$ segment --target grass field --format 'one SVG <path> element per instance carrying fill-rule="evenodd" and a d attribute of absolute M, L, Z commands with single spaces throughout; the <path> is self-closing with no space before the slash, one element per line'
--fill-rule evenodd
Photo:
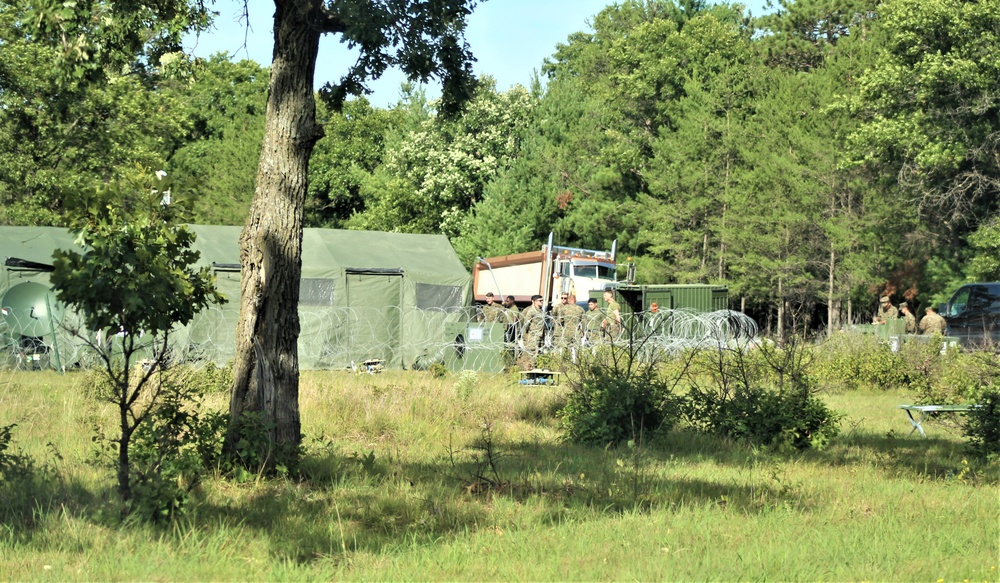
<path fill-rule="evenodd" d="M 189 516 L 164 528 L 118 518 L 112 468 L 92 462 L 94 425 L 112 422 L 113 410 L 88 398 L 83 374 L 5 373 L 0 373 L 0 426 L 16 423 L 12 444 L 40 464 L 27 511 L 0 522 L 0 580 L 600 580 L 813 580 L 1000 581 L 1000 464 L 977 461 L 966 455 L 960 430 L 946 419 L 924 423 L 929 437 L 911 436 L 906 415 L 895 407 L 913 400 L 900 393 L 843 393 L 822 396 L 831 407 L 846 414 L 841 435 L 826 450 L 782 454 L 678 430 L 615 449 L 596 449 L 562 443 L 558 429 L 559 387 L 520 386 L 507 376 L 453 375 L 440 380 L 421 372 L 388 372 L 374 376 L 322 371 L 302 374 L 301 407 L 307 446 L 303 479 L 234 481 L 212 478 L 202 485 Z M 224 410 L 226 396 L 212 395 L 209 404 Z"/>

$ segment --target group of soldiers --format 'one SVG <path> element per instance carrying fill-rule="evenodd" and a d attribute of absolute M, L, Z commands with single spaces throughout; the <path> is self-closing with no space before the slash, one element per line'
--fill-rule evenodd
<path fill-rule="evenodd" d="M 482 306 L 480 318 L 485 322 L 506 324 L 505 342 L 514 345 L 518 351 L 532 358 L 546 348 L 546 332 L 551 329 L 551 348 L 555 350 L 571 350 L 581 346 L 593 346 L 603 342 L 612 342 L 620 336 L 622 331 L 622 319 L 620 307 L 610 291 L 604 291 L 604 297 L 608 308 L 600 310 L 596 299 L 590 297 L 587 310 L 575 303 L 575 297 L 562 292 L 559 303 L 546 315 L 543 305 L 544 298 L 540 295 L 531 296 L 531 305 L 522 311 L 515 305 L 513 296 L 507 296 L 502 304 L 496 302 L 496 296 L 491 292 L 486 293 L 486 304 Z"/>
<path fill-rule="evenodd" d="M 945 319 L 937 313 L 931 305 L 925 308 L 925 315 L 918 323 L 915 316 L 910 310 L 907 302 L 902 302 L 898 309 L 892 305 L 889 296 L 881 296 L 878 310 L 873 319 L 873 324 L 880 325 L 896 319 L 900 317 L 900 311 L 905 321 L 905 334 L 944 334 L 947 327 Z"/>

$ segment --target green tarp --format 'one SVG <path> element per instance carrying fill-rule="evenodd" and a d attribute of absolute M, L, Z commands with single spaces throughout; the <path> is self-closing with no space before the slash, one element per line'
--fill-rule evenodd
<path fill-rule="evenodd" d="M 301 325 L 299 356 L 302 369 L 342 368 L 380 359 L 389 368 L 421 367 L 442 359 L 445 342 L 444 333 L 446 323 L 465 321 L 471 293 L 471 279 L 445 236 L 320 229 L 305 229 L 303 239 L 302 276 L 298 309 Z M 185 328 L 175 331 L 172 343 L 176 353 L 189 360 L 209 360 L 221 364 L 233 358 L 235 343 L 235 329 L 239 307 L 240 284 L 238 239 L 241 227 L 190 225 L 197 237 L 195 247 L 201 253 L 200 264 L 211 267 L 220 291 L 229 299 L 229 304 L 204 310 Z M 34 267 L 51 265 L 52 251 L 57 248 L 74 248 L 72 235 L 64 229 L 40 227 L 0 227 L 0 253 L 8 264 L 30 262 Z M 0 283 L 0 295 L 24 280 L 48 284 L 48 271 L 6 265 Z M 66 365 L 81 361 L 79 341 L 59 331 L 57 338 Z M 7 339 L 8 350 L 19 343 L 16 332 L 8 326 L 0 331 Z"/>

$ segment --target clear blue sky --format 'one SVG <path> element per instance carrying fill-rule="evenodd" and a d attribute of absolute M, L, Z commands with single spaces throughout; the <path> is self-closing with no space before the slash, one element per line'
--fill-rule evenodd
<path fill-rule="evenodd" d="M 477 62 L 474 67 L 477 75 L 487 74 L 496 78 L 498 90 L 505 90 L 515 84 L 529 85 L 534 70 L 540 70 L 543 60 L 553 54 L 557 43 L 565 42 L 570 33 L 590 30 L 589 19 L 614 0 L 489 0 L 478 5 L 469 20 L 466 36 Z M 249 0 L 249 32 L 240 20 L 242 0 L 218 0 L 213 8 L 219 13 L 213 33 L 186 40 L 185 48 L 196 56 L 207 57 L 218 52 L 225 52 L 236 60 L 249 58 L 263 65 L 270 65 L 273 42 L 272 23 L 274 9 L 273 0 Z M 336 81 L 354 60 L 346 46 L 339 43 L 337 37 L 327 35 L 321 42 L 315 85 L 319 88 L 325 81 Z M 399 87 L 404 78 L 400 71 L 390 70 L 381 79 L 370 84 L 375 93 L 369 97 L 373 105 L 383 107 L 394 104 L 399 96 Z M 765 0 L 747 0 L 746 3 L 755 14 L 761 13 Z M 432 86 L 427 89 L 430 95 L 438 94 L 438 89 Z M 244 47 L 244 34 L 249 35 Z"/>

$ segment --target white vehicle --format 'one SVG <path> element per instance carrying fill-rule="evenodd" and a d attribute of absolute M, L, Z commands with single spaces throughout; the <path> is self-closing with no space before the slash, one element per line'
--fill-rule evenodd
<path fill-rule="evenodd" d="M 551 233 L 547 244 L 537 251 L 479 259 L 473 267 L 473 286 L 475 301 L 480 304 L 485 302 L 487 292 L 493 292 L 498 299 L 512 295 L 518 305 L 528 305 L 533 294 L 542 295 L 546 306 L 558 304 L 561 293 L 567 292 L 579 304 L 585 306 L 588 298 L 594 292 L 602 290 L 616 283 L 616 241 L 609 252 L 553 245 Z"/>

